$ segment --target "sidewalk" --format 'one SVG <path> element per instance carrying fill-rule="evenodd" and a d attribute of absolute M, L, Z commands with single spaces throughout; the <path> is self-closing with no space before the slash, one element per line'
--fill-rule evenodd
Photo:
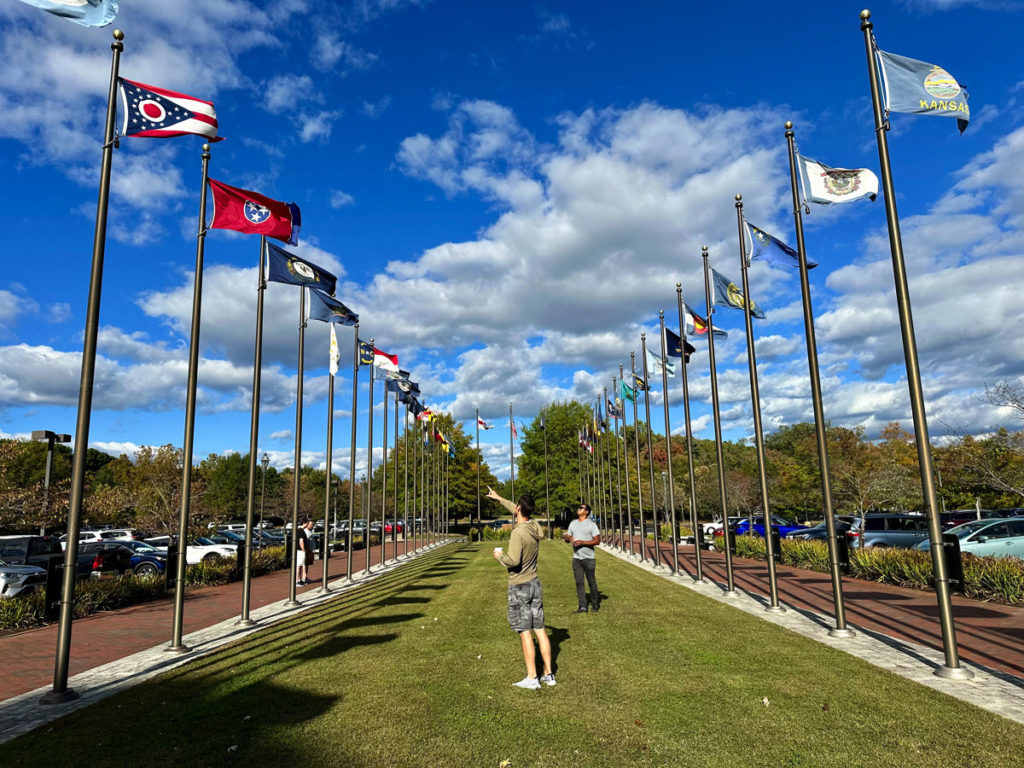
<path fill-rule="evenodd" d="M 856 627 L 942 651 L 942 643 L 937 604 L 934 592 L 899 587 L 851 578 L 843 578 L 843 591 L 848 623 Z M 956 636 L 961 658 L 1024 679 L 1024 608 L 985 602 L 954 596 L 952 600 Z M 777 565 L 779 599 L 782 604 L 830 617 L 834 616 L 831 578 L 829 574 Z M 736 588 L 749 594 L 767 597 L 767 562 L 733 557 L 733 569 Z M 702 551 L 702 561 L 705 578 L 724 586 L 726 577 L 724 553 Z M 679 551 L 680 571 L 695 577 L 696 565 L 693 546 L 680 546 Z M 661 567 L 668 569 L 673 563 L 671 543 L 662 542 L 660 548 Z M 653 559 L 655 550 L 653 539 L 646 542 L 647 559 Z M 634 552 L 639 553 L 640 539 L 634 538 Z M 834 621 L 824 628 L 834 627 Z M 608 543 L 618 545 L 616 539 Z"/>
<path fill-rule="evenodd" d="M 73 622 L 69 667 L 69 677 L 161 644 L 170 644 L 174 601 L 168 598 L 110 612 L 99 613 Z M 52 684 L 58 624 L 49 625 L 0 638 L 0 666 L 5 672 L 0 678 L 0 701 Z M 242 581 L 186 592 L 184 608 L 183 636 L 241 615 Z M 252 579 L 250 597 L 251 612 L 289 597 L 290 571 L 282 570 Z M 346 575 L 346 553 L 338 552 L 329 559 L 329 579 Z M 317 560 L 310 573 L 311 584 L 296 588 L 298 593 L 316 591 L 322 583 L 322 561 Z M 358 549 L 353 552 L 353 574 L 365 569 L 366 550 Z M 381 564 L 381 546 L 371 547 L 371 568 Z M 399 562 L 405 555 L 404 542 L 398 541 Z M 393 542 L 386 543 L 388 561 L 393 558 Z"/>

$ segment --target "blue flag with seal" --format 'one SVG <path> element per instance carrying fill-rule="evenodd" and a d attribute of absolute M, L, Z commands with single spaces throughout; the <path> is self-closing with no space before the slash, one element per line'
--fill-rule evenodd
<path fill-rule="evenodd" d="M 92 27 L 101 27 L 109 25 L 115 18 L 118 12 L 118 4 L 116 0 L 21 0 L 27 4 L 41 9 L 55 15 L 67 18 L 83 26 Z"/>
<path fill-rule="evenodd" d="M 724 304 L 744 311 L 747 303 L 742 291 L 734 282 L 715 270 L 711 269 L 713 280 L 713 304 Z M 752 299 L 748 302 L 753 317 L 764 319 L 765 315 Z"/>
<path fill-rule="evenodd" d="M 308 317 L 319 321 L 344 325 L 348 326 L 358 324 L 359 316 L 341 302 L 334 298 L 315 289 L 310 291 L 310 299 L 308 303 Z"/>
<path fill-rule="evenodd" d="M 318 266 L 284 250 L 273 243 L 267 242 L 268 268 L 268 280 L 276 282 L 314 288 L 329 295 L 334 293 L 337 280 L 335 276 Z"/>
<path fill-rule="evenodd" d="M 786 244 L 744 219 L 749 239 L 749 247 L 747 251 L 747 257 L 748 265 L 752 259 L 760 259 L 776 266 L 782 266 L 799 267 L 799 255 L 795 250 Z M 818 266 L 817 262 L 807 258 L 807 265 L 808 269 Z"/>
<path fill-rule="evenodd" d="M 882 82 L 883 99 L 887 113 L 891 111 L 912 114 L 922 114 L 955 117 L 961 134 L 966 130 L 970 116 L 967 90 L 949 73 L 940 66 L 894 54 L 876 50 Z"/>
<path fill-rule="evenodd" d="M 360 340 L 359 343 L 359 361 L 360 365 L 373 365 L 375 356 L 375 349 L 373 344 Z"/>
<path fill-rule="evenodd" d="M 696 348 L 684 340 L 681 340 L 678 335 L 666 327 L 665 331 L 666 349 L 667 355 L 679 358 L 685 354 L 685 361 L 689 363 L 691 354 L 696 351 Z"/>

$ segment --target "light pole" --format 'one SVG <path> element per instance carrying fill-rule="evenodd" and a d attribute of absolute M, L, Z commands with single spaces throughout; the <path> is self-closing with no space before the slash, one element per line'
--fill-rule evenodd
<path fill-rule="evenodd" d="M 260 544 L 262 547 L 262 536 L 264 529 L 264 510 L 265 484 L 266 472 L 269 466 L 270 458 L 268 454 L 264 453 L 261 459 L 262 473 L 260 507 L 260 522 L 259 526 L 260 532 Z"/>
<path fill-rule="evenodd" d="M 36 430 L 31 433 L 32 440 L 47 440 L 47 450 L 45 467 L 43 511 L 44 515 L 48 512 L 49 490 L 51 479 L 54 443 L 69 443 L 71 440 L 71 436 L 67 434 L 58 434 L 48 430 Z M 45 522 L 40 525 L 40 535 L 45 535 Z"/>

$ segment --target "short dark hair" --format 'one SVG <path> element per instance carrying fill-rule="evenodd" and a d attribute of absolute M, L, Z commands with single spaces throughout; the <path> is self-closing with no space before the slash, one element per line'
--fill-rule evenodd
<path fill-rule="evenodd" d="M 590 506 L 586 503 L 585 502 L 581 502 L 578 508 L 581 507 L 583 508 L 587 511 L 588 515 L 592 511 Z"/>
<path fill-rule="evenodd" d="M 518 498 L 518 503 L 520 514 L 527 518 L 531 518 L 535 508 L 535 503 L 531 494 L 523 494 Z"/>

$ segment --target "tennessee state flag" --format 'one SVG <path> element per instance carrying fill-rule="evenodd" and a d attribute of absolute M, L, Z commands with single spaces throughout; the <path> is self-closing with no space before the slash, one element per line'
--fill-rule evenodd
<path fill-rule="evenodd" d="M 301 215 L 298 205 L 274 200 L 254 192 L 230 186 L 212 179 L 208 180 L 214 199 L 214 216 L 210 227 L 237 231 L 245 233 L 265 235 L 294 245 L 297 241 L 301 222 Z"/>

